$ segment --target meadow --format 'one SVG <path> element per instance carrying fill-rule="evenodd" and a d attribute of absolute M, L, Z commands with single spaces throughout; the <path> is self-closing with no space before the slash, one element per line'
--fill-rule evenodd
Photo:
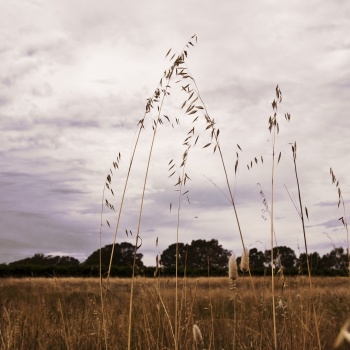
<path fill-rule="evenodd" d="M 252 277 L 257 298 L 255 298 L 250 279 L 246 277 L 239 277 L 234 286 L 228 278 L 217 278 L 211 277 L 195 279 L 181 278 L 178 286 L 180 294 L 177 307 L 174 304 L 176 287 L 174 278 L 159 278 L 135 278 L 131 345 L 131 349 L 174 349 L 175 313 L 177 309 L 179 349 L 273 349 L 273 324 L 270 281 L 270 277 Z M 2 350 L 79 349 L 126 349 L 128 345 L 128 324 L 130 289 L 130 279 L 111 279 L 104 317 L 102 317 L 99 279 L 66 278 L 61 279 L 49 278 L 17 279 L 10 278 L 0 280 L 1 307 L 0 320 L 0 342 Z M 315 329 L 312 305 L 316 307 L 317 319 L 322 349 L 331 349 L 340 330 L 350 313 L 349 279 L 345 277 L 318 277 L 313 279 L 314 289 L 310 292 L 307 277 L 297 276 L 277 280 L 275 294 L 277 300 L 276 315 L 278 349 L 318 349 L 318 341 Z M 194 342 L 193 325 L 197 325 L 201 332 L 203 342 Z M 343 343 L 338 349 L 349 349 L 349 343 Z"/>

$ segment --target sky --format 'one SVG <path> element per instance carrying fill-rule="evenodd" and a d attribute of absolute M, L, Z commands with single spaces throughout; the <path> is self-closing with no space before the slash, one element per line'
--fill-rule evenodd
<path fill-rule="evenodd" d="M 107 199 L 118 210 L 138 130 L 137 124 L 144 116 L 147 99 L 151 97 L 164 73 L 171 65 L 170 57 L 186 48 L 188 55 L 186 63 L 209 114 L 220 131 L 219 141 L 233 194 L 245 245 L 263 250 L 270 248 L 271 224 L 268 212 L 263 219 L 262 188 L 271 212 L 272 204 L 272 137 L 268 129 L 276 85 L 281 88 L 283 99 L 278 108 L 279 133 L 276 142 L 276 154 L 282 153 L 280 162 L 274 166 L 274 225 L 277 244 L 289 246 L 298 254 L 305 251 L 301 220 L 298 214 L 298 196 L 291 144 L 297 142 L 297 166 L 303 207 L 307 206 L 306 234 L 309 251 L 328 252 L 336 246 L 347 246 L 346 230 L 338 218 L 347 217 L 350 198 L 350 117 L 350 2 L 341 0 L 326 2 L 320 0 L 302 1 L 173 1 L 51 0 L 7 0 L 0 3 L 0 165 L 0 263 L 7 263 L 32 256 L 37 253 L 73 256 L 82 261 L 101 246 L 113 243 L 118 216 L 101 203 Z M 170 118 L 157 128 L 146 185 L 139 233 L 144 264 L 155 265 L 155 257 L 178 239 L 185 244 L 197 239 L 217 239 L 222 246 L 240 256 L 242 246 L 220 157 L 213 145 L 203 148 L 211 140 L 201 114 L 197 122 L 180 107 L 188 96 L 181 89 L 182 83 L 173 78 L 161 112 Z M 116 241 L 135 243 L 145 174 L 152 141 L 152 120 L 156 115 L 156 107 L 146 117 L 131 170 Z M 177 180 L 182 173 L 181 158 L 186 148 L 183 143 L 193 125 L 198 143 L 190 149 L 185 171 L 189 177 L 179 203 Z M 330 166 L 337 177 L 345 205 L 337 208 L 338 192 L 330 177 Z M 104 189 L 107 174 L 111 174 L 113 194 Z M 112 167 L 120 152 L 119 170 Z M 175 173 L 171 178 L 168 170 L 173 163 Z M 187 43 L 195 33 L 199 41 L 192 39 L 193 47 Z M 290 123 L 285 120 L 284 113 L 291 113 Z M 235 173 L 237 153 L 240 161 Z"/>

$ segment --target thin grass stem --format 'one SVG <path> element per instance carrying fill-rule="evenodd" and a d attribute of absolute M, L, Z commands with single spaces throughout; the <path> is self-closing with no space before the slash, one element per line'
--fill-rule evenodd
<path fill-rule="evenodd" d="M 298 174 L 297 170 L 296 159 L 296 141 L 293 147 L 292 145 L 293 157 L 294 167 L 297 185 L 300 210 L 300 214 L 302 225 L 304 242 L 306 255 L 306 260 L 308 272 L 308 276 L 309 284 L 310 291 L 314 290 L 313 289 L 311 274 L 311 270 L 308 255 L 307 241 L 305 227 L 305 222 L 304 218 L 302 202 L 301 197 L 301 193 Z M 312 305 L 316 330 L 318 343 L 318 346 L 320 350 L 322 349 L 321 345 L 320 336 L 316 311 L 315 304 L 314 300 L 312 300 Z"/>

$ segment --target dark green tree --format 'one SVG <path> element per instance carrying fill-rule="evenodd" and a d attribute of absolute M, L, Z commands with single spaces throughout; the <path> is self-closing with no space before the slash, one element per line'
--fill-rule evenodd
<path fill-rule="evenodd" d="M 133 244 L 126 242 L 116 243 L 114 249 L 112 265 L 118 267 L 132 266 L 133 264 L 135 247 Z M 113 245 L 111 244 L 101 248 L 101 260 L 102 266 L 107 267 L 109 266 L 112 249 Z M 88 265 L 96 267 L 100 266 L 100 248 L 91 254 L 84 263 L 84 265 Z M 144 267 L 142 260 L 143 254 L 137 252 L 136 257 L 136 266 L 140 267 Z"/>
<path fill-rule="evenodd" d="M 284 246 L 278 246 L 273 248 L 274 263 L 275 267 L 277 270 L 282 266 L 284 270 L 285 271 L 290 272 L 294 272 L 296 265 L 296 263 L 297 259 L 295 253 L 291 248 Z M 265 252 L 265 256 L 266 258 L 265 263 L 267 267 L 271 268 L 271 250 L 266 250 Z"/>
<path fill-rule="evenodd" d="M 168 248 L 163 251 L 160 257 L 160 264 L 165 267 L 169 267 L 174 268 L 176 267 L 176 243 L 172 244 L 168 247 Z M 183 243 L 178 243 L 178 255 L 179 253 L 178 261 L 179 267 L 183 268 L 185 266 L 185 262 L 188 245 Z"/>
<path fill-rule="evenodd" d="M 37 253 L 39 254 L 36 254 L 32 257 L 23 259 L 10 263 L 9 262 L 9 266 L 71 266 L 77 266 L 81 263 L 76 258 L 69 256 L 57 256 L 45 255 L 41 253 Z"/>
<path fill-rule="evenodd" d="M 335 247 L 331 252 L 324 255 L 321 257 L 319 265 L 321 270 L 332 272 L 338 271 L 341 272 L 346 272 L 347 270 L 347 255 L 342 247 L 338 247 L 338 248 Z"/>
<path fill-rule="evenodd" d="M 225 249 L 219 244 L 217 240 L 213 239 L 209 241 L 198 239 L 200 240 L 193 240 L 189 246 L 179 242 L 179 267 L 183 267 L 199 269 L 207 269 L 209 265 L 212 268 L 226 268 L 230 254 L 230 251 Z M 176 244 L 171 244 L 161 255 L 161 264 L 165 267 L 175 267 L 176 257 Z"/>
<path fill-rule="evenodd" d="M 320 269 L 320 262 L 321 258 L 319 254 L 316 252 L 314 252 L 308 255 L 308 259 L 310 266 L 311 272 L 312 274 L 316 274 Z M 297 264 L 299 269 L 301 269 L 301 272 L 305 273 L 306 275 L 308 272 L 306 256 L 306 253 L 301 253 L 298 260 Z"/>
<path fill-rule="evenodd" d="M 250 268 L 252 273 L 257 272 L 263 273 L 265 269 L 265 263 L 266 259 L 265 255 L 262 251 L 258 251 L 258 249 L 256 248 L 252 248 L 249 252 L 249 258 Z"/>

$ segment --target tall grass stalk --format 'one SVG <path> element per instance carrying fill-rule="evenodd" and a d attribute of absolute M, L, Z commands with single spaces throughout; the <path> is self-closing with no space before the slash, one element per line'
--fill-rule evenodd
<path fill-rule="evenodd" d="M 143 206 L 148 176 L 155 139 L 157 132 L 158 126 L 160 122 L 160 116 L 162 109 L 165 97 L 167 96 L 167 92 L 168 86 L 172 73 L 168 75 L 166 86 L 164 90 L 162 90 L 163 94 L 160 105 L 158 108 L 158 114 L 152 125 L 153 129 L 153 135 L 149 153 L 146 170 L 143 187 L 140 206 L 139 214 L 137 231 L 135 241 L 134 259 L 133 262 L 132 270 L 131 289 L 130 293 L 129 316 L 128 341 L 128 350 L 132 349 L 131 348 L 131 342 L 132 320 L 133 301 L 134 289 L 135 271 L 137 250 L 138 248 L 138 243 L 140 235 L 141 220 L 142 216 Z"/>
<path fill-rule="evenodd" d="M 180 57 L 178 57 L 173 63 L 169 70 L 164 72 L 164 75 L 161 79 L 152 97 L 147 100 L 146 110 L 142 119 L 138 123 L 139 128 L 138 131 L 136 141 L 134 145 L 125 182 L 122 195 L 121 202 L 118 213 L 117 221 L 115 229 L 113 242 L 112 249 L 108 271 L 107 277 L 106 290 L 108 290 L 108 286 L 112 264 L 116 240 L 120 222 L 122 211 L 129 179 L 136 151 L 140 137 L 141 132 L 144 128 L 145 119 L 147 114 L 150 112 L 153 107 L 153 102 L 159 98 L 160 94 L 160 89 L 162 88 L 163 95 L 161 106 L 163 105 L 164 97 L 168 94 L 167 90 L 169 87 L 169 82 L 172 76 L 173 72 L 175 68 L 179 63 Z M 164 90 L 162 87 L 162 82 L 164 77 L 166 80 L 166 86 Z M 160 108 L 158 111 L 158 115 L 156 119 L 157 124 L 160 120 Z M 155 124 L 153 128 L 157 125 Z"/>
<path fill-rule="evenodd" d="M 274 113 L 273 117 L 270 116 L 269 121 L 269 126 L 270 134 L 272 130 L 272 160 L 271 183 L 271 224 L 270 228 L 271 230 L 270 234 L 271 254 L 271 286 L 272 304 L 273 320 L 274 350 L 277 350 L 277 342 L 276 319 L 276 313 L 274 279 L 274 256 L 273 252 L 274 244 L 274 187 L 275 165 L 275 150 L 276 136 L 279 132 L 279 127 L 277 119 L 277 104 L 282 101 L 282 94 L 277 84 L 276 89 L 276 94 L 277 102 L 274 98 L 272 105 Z"/>
<path fill-rule="evenodd" d="M 102 201 L 101 207 L 100 228 L 100 242 L 99 263 L 99 271 L 100 291 L 101 308 L 102 320 L 102 326 L 104 334 L 105 349 L 107 350 L 108 348 L 107 335 L 107 331 L 105 309 L 104 307 L 105 305 L 103 294 L 102 265 L 102 220 L 103 216 L 104 200 L 105 197 L 106 183 L 103 188 Z"/>
<path fill-rule="evenodd" d="M 131 341 L 132 321 L 133 301 L 134 289 L 135 271 L 136 261 L 136 257 L 138 246 L 139 237 L 141 224 L 141 220 L 144 200 L 146 186 L 151 158 L 152 153 L 156 134 L 158 125 L 158 119 L 155 123 L 153 136 L 147 164 L 146 174 L 145 175 L 143 188 L 141 201 L 139 214 L 137 231 L 135 241 L 134 259 L 133 262 L 132 271 L 131 288 L 130 295 L 129 312 L 129 316 L 128 339 L 128 350 L 132 349 L 131 348 Z"/>
<path fill-rule="evenodd" d="M 204 110 L 204 117 L 206 121 L 207 125 L 206 131 L 207 129 L 211 129 L 211 138 L 215 140 L 214 154 L 217 148 L 219 153 L 222 166 L 224 173 L 226 184 L 229 194 L 229 200 L 232 206 L 240 237 L 243 249 L 245 252 L 246 248 L 244 241 L 243 234 L 240 223 L 233 193 L 231 187 L 227 170 L 219 140 L 219 136 L 220 130 L 215 128 L 215 120 L 210 118 L 206 105 L 200 94 L 199 89 L 194 78 L 190 72 L 185 62 L 184 61 L 184 66 L 183 71 L 185 71 L 186 77 L 190 78 L 194 86 L 194 91 L 192 91 L 192 98 L 195 100 L 199 99 L 201 105 L 200 109 Z M 250 269 L 249 270 L 250 282 L 254 293 L 254 297 L 257 305 L 258 305 L 258 301 Z M 209 144 L 205 146 L 205 148 L 210 145 Z"/>
<path fill-rule="evenodd" d="M 349 278 L 350 276 L 350 249 L 349 234 L 348 227 L 346 210 L 345 206 L 345 202 L 340 189 L 339 182 L 336 178 L 332 168 L 330 168 L 330 172 L 332 179 L 332 183 L 335 184 L 338 192 L 338 209 L 341 203 L 342 204 L 343 210 L 343 216 L 338 220 L 342 221 L 342 223 L 345 228 L 346 232 L 347 253 L 347 260 L 348 258 L 347 265 L 347 270 Z"/>
<path fill-rule="evenodd" d="M 158 127 L 162 122 L 161 118 L 161 114 L 163 107 L 164 101 L 166 96 L 170 94 L 168 90 L 170 87 L 170 81 L 173 75 L 174 70 L 183 62 L 185 55 L 184 50 L 175 60 L 169 69 L 165 71 L 159 85 L 162 87 L 162 81 L 164 77 L 166 81 L 165 88 L 157 89 L 155 93 L 155 99 L 158 103 L 161 93 L 162 93 L 161 99 L 159 104 L 157 107 L 157 115 L 153 122 L 152 126 L 153 130 L 153 135 L 148 158 L 143 187 L 140 206 L 139 214 L 137 231 L 135 240 L 135 244 L 134 257 L 132 269 L 131 289 L 130 293 L 129 314 L 128 341 L 128 350 L 132 349 L 131 348 L 132 317 L 133 311 L 133 305 L 134 285 L 135 275 L 136 257 L 140 235 L 141 220 L 142 216 L 144 199 L 146 188 L 149 170 L 155 139 L 157 133 Z M 178 346 L 177 325 L 177 320 L 176 318 L 175 327 L 175 350 Z M 154 100 L 150 99 L 149 101 L 148 108 L 146 108 L 146 112 L 153 108 L 152 101 Z M 176 301 L 176 315 L 177 313 L 177 299 Z M 177 293 L 177 287 L 176 289 L 176 295 Z M 169 55 L 170 49 L 168 53 Z"/>
<path fill-rule="evenodd" d="M 294 167 L 298 191 L 299 207 L 300 208 L 299 213 L 301 219 L 303 232 L 304 243 L 306 255 L 306 260 L 308 272 L 308 276 L 310 292 L 313 288 L 311 274 L 311 269 L 308 256 L 309 257 L 308 253 L 307 242 L 305 227 L 305 223 L 302 202 L 301 197 L 301 193 L 298 174 L 297 170 L 296 159 L 297 154 L 296 149 L 297 151 L 297 146 L 296 141 L 292 147 Z M 318 346 L 320 350 L 322 349 L 320 339 L 320 338 L 317 315 L 314 301 L 312 301 L 312 305 L 315 325 L 318 343 Z M 306 207 L 305 206 L 305 211 L 308 218 L 308 212 Z"/>
<path fill-rule="evenodd" d="M 175 274 L 175 306 L 176 304 L 175 311 L 175 350 L 179 349 L 178 348 L 179 340 L 179 334 L 178 305 L 178 274 L 179 252 L 179 240 L 180 218 L 181 203 L 182 193 L 182 189 L 185 184 L 186 177 L 185 176 L 185 168 L 188 154 L 189 146 L 186 151 L 183 155 L 182 170 L 182 175 L 179 182 L 179 191 L 178 202 L 177 217 L 176 240 Z"/>
<path fill-rule="evenodd" d="M 103 298 L 102 287 L 103 289 L 102 268 L 102 221 L 102 217 L 104 201 L 104 195 L 106 184 L 105 184 L 103 192 L 102 201 L 101 221 L 100 230 L 100 280 L 101 298 L 101 302 L 102 320 L 104 333 L 105 343 L 106 350 L 108 349 L 108 345 L 107 340 L 108 334 L 106 326 L 106 315 L 105 308 L 107 295 L 109 288 L 110 275 L 111 271 L 116 241 L 124 202 L 127 188 L 135 155 L 142 129 L 144 128 L 144 120 L 148 111 L 146 110 L 144 117 L 138 123 L 139 127 L 135 144 L 133 148 L 132 155 L 129 164 L 128 170 L 125 181 L 118 213 L 114 234 L 112 248 L 108 270 L 107 275 L 107 279 L 105 287 L 105 294 Z"/>
<path fill-rule="evenodd" d="M 116 226 L 115 228 L 112 248 L 108 270 L 107 276 L 106 287 L 106 292 L 107 294 L 109 282 L 112 265 L 113 259 L 116 240 L 120 222 L 122 212 L 125 199 L 126 192 L 130 176 L 133 163 L 141 132 L 144 127 L 144 122 L 145 116 L 147 112 L 146 112 L 144 116 L 139 122 L 139 127 L 135 144 L 133 148 L 132 155 L 130 160 L 125 182 L 124 185 L 121 201 L 118 213 Z"/>

